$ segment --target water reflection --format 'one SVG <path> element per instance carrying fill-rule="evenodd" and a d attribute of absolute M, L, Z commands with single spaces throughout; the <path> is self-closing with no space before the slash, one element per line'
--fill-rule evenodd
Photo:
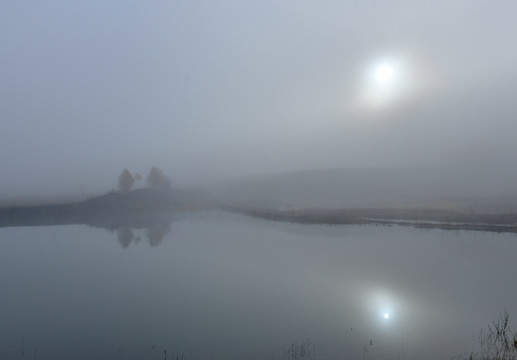
<path fill-rule="evenodd" d="M 424 231 L 401 227 L 343 226 L 319 226 L 269 222 L 218 212 L 186 213 L 100 217 L 89 219 L 89 226 L 48 226 L 0 229 L 0 302 L 5 315 L 0 330 L 0 359 L 14 359 L 6 348 L 25 339 L 26 348 L 38 349 L 38 359 L 95 359 L 99 360 L 151 358 L 147 351 L 154 343 L 164 359 L 163 349 L 185 352 L 185 359 L 269 359 L 274 352 L 276 359 L 282 359 L 282 348 L 297 341 L 289 354 L 300 357 L 303 346 L 298 340 L 307 338 L 317 346 L 318 359 L 443 359 L 473 348 L 473 337 L 503 309 L 515 314 L 516 287 L 512 287 L 517 250 L 515 235 L 460 232 Z M 174 244 L 167 241 L 168 231 L 174 231 Z"/>
<path fill-rule="evenodd" d="M 7 227 L 20 227 L 74 225 L 85 225 L 95 228 L 100 228 L 116 233 L 118 241 L 123 248 L 128 248 L 131 244 L 139 242 L 144 236 L 152 247 L 158 246 L 171 229 L 171 222 L 185 212 L 163 211 L 147 211 L 131 209 L 88 209 L 78 208 L 70 205 L 7 209 L 5 217 L 0 216 L 0 228 Z"/>
<path fill-rule="evenodd" d="M 121 245 L 123 248 L 127 248 L 130 244 L 132 241 L 134 237 L 133 232 L 130 228 L 125 227 L 123 228 L 118 229 L 117 234 L 118 232 L 118 240 Z"/>
<path fill-rule="evenodd" d="M 143 228 L 144 230 L 145 236 L 152 247 L 160 245 L 165 237 L 171 230 L 172 218 L 163 218 L 159 221 L 155 221 L 146 226 L 138 226 L 138 224 L 133 224 L 116 229 L 118 241 L 124 249 L 128 248 L 132 243 L 137 244 L 141 241 L 141 237 L 138 234 L 139 230 Z M 112 230 L 107 228 L 105 229 Z"/>

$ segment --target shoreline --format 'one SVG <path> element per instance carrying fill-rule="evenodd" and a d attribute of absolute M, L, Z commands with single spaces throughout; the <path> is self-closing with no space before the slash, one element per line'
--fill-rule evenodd
<path fill-rule="evenodd" d="M 460 230 L 504 233 L 517 233 L 517 214 L 466 214 L 452 211 L 429 209 L 424 210 L 400 209 L 338 209 L 334 210 L 324 209 L 280 210 L 253 208 L 224 205 L 220 208 L 229 212 L 242 214 L 253 217 L 271 221 L 286 222 L 305 224 L 338 225 L 381 225 L 385 226 L 396 225 L 424 229 Z"/>
<path fill-rule="evenodd" d="M 187 192 L 175 190 L 137 190 L 126 194 L 111 193 L 76 203 L 19 207 L 0 208 L 0 227 L 80 224 L 109 226 L 134 221 L 140 222 L 144 218 L 146 223 L 156 214 L 214 209 L 271 221 L 306 224 L 337 225 L 381 225 L 385 226 L 396 225 L 424 229 L 461 230 L 506 233 L 517 233 L 517 213 L 492 213 L 488 214 L 468 213 L 455 210 L 421 208 L 407 209 L 399 208 L 349 208 L 337 209 L 311 208 L 286 210 L 239 206 L 221 203 L 205 194 Z"/>

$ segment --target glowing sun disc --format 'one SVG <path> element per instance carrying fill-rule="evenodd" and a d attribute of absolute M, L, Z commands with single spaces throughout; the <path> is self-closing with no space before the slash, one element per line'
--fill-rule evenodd
<path fill-rule="evenodd" d="M 392 66 L 384 64 L 385 65 L 380 65 L 376 68 L 375 75 L 376 78 L 379 82 L 384 83 L 392 79 L 394 74 L 394 70 Z"/>
<path fill-rule="evenodd" d="M 390 318 L 390 314 L 388 313 L 386 313 L 383 315 L 384 319 L 389 319 Z"/>

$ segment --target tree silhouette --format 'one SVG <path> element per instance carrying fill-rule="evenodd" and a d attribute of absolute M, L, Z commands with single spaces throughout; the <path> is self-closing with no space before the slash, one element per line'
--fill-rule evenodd
<path fill-rule="evenodd" d="M 120 192 L 128 192 L 133 188 L 134 182 L 135 181 L 131 173 L 126 169 L 125 168 L 119 176 L 118 184 L 118 188 Z"/>
<path fill-rule="evenodd" d="M 161 189 L 170 187 L 170 180 L 164 175 L 162 170 L 157 167 L 152 167 L 150 170 L 148 175 L 146 179 L 149 186 L 149 187 L 157 189 Z"/>

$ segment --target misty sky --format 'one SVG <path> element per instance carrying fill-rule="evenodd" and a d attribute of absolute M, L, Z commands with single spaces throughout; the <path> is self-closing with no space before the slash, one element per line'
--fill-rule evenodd
<path fill-rule="evenodd" d="M 394 1 L 365 0 L 343 1 L 287 0 L 237 1 L 12 1 L 3 1 L 0 10 L 0 198 L 26 194 L 78 193 L 82 187 L 87 192 L 110 190 L 123 167 L 146 173 L 151 166 L 159 166 L 179 185 L 250 174 L 333 167 L 447 166 L 515 162 L 517 119 L 517 21 L 517 2 L 492 0 Z"/>

